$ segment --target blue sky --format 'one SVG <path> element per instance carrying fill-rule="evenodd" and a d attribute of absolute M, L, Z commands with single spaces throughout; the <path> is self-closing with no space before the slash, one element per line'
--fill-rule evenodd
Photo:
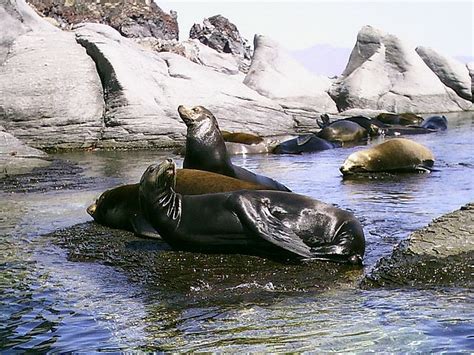
<path fill-rule="evenodd" d="M 180 39 L 187 39 L 189 30 L 193 23 L 201 23 L 203 18 L 221 13 L 237 26 L 242 35 L 251 42 L 255 33 L 263 34 L 271 37 L 290 50 L 307 48 L 315 44 L 330 44 L 336 47 L 353 48 L 357 33 L 362 26 L 368 24 L 396 35 L 414 46 L 421 45 L 431 47 L 443 54 L 451 56 L 473 56 L 473 32 L 474 2 L 470 0 L 466 1 L 353 1 L 349 0 L 321 1 L 227 1 L 223 0 L 206 2 L 190 0 L 186 1 L 156 1 L 163 10 L 169 11 L 171 9 L 178 11 L 178 21 L 180 28 Z"/>

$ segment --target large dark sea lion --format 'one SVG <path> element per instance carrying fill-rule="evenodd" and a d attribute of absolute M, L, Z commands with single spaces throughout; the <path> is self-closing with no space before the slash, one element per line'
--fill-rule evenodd
<path fill-rule="evenodd" d="M 290 191 L 286 186 L 268 177 L 253 173 L 243 168 L 233 165 L 229 156 L 216 119 L 210 111 L 203 107 L 199 106 L 189 109 L 181 105 L 178 108 L 179 115 L 187 127 L 186 148 L 186 152 L 183 164 L 184 168 L 196 169 L 208 171 L 217 173 L 266 186 L 270 188 L 285 191 Z"/>
<path fill-rule="evenodd" d="M 365 248 L 365 241 L 362 227 L 351 213 L 301 195 L 279 191 L 255 191 L 245 190 L 234 192 L 188 196 L 179 194 L 174 191 L 176 176 L 176 165 L 170 158 L 159 165 L 150 165 L 141 178 L 139 193 L 142 212 L 163 238 L 167 242 L 174 248 L 202 252 L 240 252 L 278 257 L 293 257 L 307 259 L 319 259 L 360 264 L 363 257 Z"/>
<path fill-rule="evenodd" d="M 313 134 L 307 134 L 283 142 L 276 146 L 272 153 L 279 154 L 299 154 L 304 153 L 315 152 L 335 148 L 340 146 L 340 144 L 330 142 L 324 139 L 320 138 Z"/>
<path fill-rule="evenodd" d="M 113 228 L 127 230 L 141 236 L 159 238 L 159 236 L 153 227 L 149 224 L 140 211 L 138 198 L 139 184 L 129 184 L 113 188 L 106 191 L 92 204 L 87 208 L 87 212 L 92 216 L 97 223 Z M 176 190 L 179 194 L 188 195 L 195 195 L 208 193 L 225 192 L 239 190 L 270 189 L 261 185 L 237 179 L 222 175 L 204 171 L 189 169 L 177 169 Z"/>
<path fill-rule="evenodd" d="M 341 167 L 340 170 L 344 176 L 358 174 L 387 172 L 389 173 L 404 172 L 427 171 L 433 166 L 435 158 L 430 150 L 424 146 L 414 141 L 402 138 L 394 138 L 369 149 L 361 150 L 351 154 L 345 161 Z"/>

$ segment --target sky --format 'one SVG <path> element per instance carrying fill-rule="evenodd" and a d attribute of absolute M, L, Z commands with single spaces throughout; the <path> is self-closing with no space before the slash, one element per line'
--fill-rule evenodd
<path fill-rule="evenodd" d="M 359 29 L 365 25 L 371 25 L 384 31 L 393 34 L 406 41 L 414 47 L 421 45 L 430 47 L 445 55 L 452 56 L 466 56 L 473 57 L 473 34 L 474 0 L 450 1 L 403 0 L 399 1 L 360 1 L 344 0 L 322 1 L 252 1 L 248 0 L 234 1 L 225 0 L 204 2 L 195 0 L 179 1 L 155 1 L 164 11 L 177 10 L 180 30 L 180 41 L 188 38 L 189 30 L 194 23 L 201 23 L 204 18 L 219 14 L 223 15 L 236 25 L 243 37 L 252 42 L 255 33 L 271 37 L 288 50 L 304 49 L 317 44 L 329 44 L 335 47 L 353 48 Z"/>

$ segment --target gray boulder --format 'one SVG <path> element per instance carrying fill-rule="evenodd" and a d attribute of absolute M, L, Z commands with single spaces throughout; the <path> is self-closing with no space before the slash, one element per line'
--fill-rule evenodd
<path fill-rule="evenodd" d="M 249 71 L 244 80 L 244 84 L 253 89 L 264 96 L 271 98 L 278 102 L 283 106 L 288 108 L 308 110 L 310 111 L 336 113 L 337 109 L 335 103 L 331 98 L 328 93 L 332 81 L 328 77 L 318 76 L 309 72 L 274 41 L 267 37 L 260 35 L 255 35 L 254 42 L 254 53 Z"/>
<path fill-rule="evenodd" d="M 42 19 L 21 0 L 8 0 L 0 11 L 1 52 L 5 53 L 0 71 L 0 123 L 7 131 L 31 146 L 39 148 L 74 148 L 91 146 L 100 139 L 103 123 L 102 118 L 104 107 L 102 87 L 94 63 L 83 48 L 76 43 L 74 35 L 60 31 Z"/>
<path fill-rule="evenodd" d="M 284 113 L 279 105 L 251 90 L 242 83 L 243 75 L 226 75 L 205 66 L 199 65 L 177 54 L 164 52 L 158 53 L 139 46 L 133 41 L 123 37 L 109 26 L 97 24 L 85 24 L 76 29 L 76 37 L 95 61 L 104 86 L 106 97 L 105 127 L 100 145 L 106 147 L 134 148 L 155 146 L 160 147 L 170 147 L 183 141 L 185 128 L 177 113 L 177 108 L 181 103 L 188 106 L 203 105 L 210 109 L 219 120 L 221 128 L 229 130 L 241 130 L 242 125 L 251 132 L 261 135 L 278 134 L 292 131 L 293 123 L 292 117 Z"/>
<path fill-rule="evenodd" d="M 423 61 L 414 49 L 399 40 L 396 36 L 384 33 L 370 26 L 364 26 L 358 34 L 356 43 L 345 70 L 341 76 L 333 85 L 330 92 L 340 111 L 356 108 L 364 109 L 381 110 L 392 112 L 445 112 L 467 110 L 471 108 L 472 103 L 459 97 L 453 90 L 445 86 Z"/>
<path fill-rule="evenodd" d="M 474 275 L 471 270 L 474 263 L 474 203 L 470 203 L 460 209 L 437 218 L 426 227 L 415 232 L 405 241 L 396 246 L 391 256 L 382 258 L 362 282 L 363 287 L 383 287 L 442 285 L 451 285 L 472 287 L 474 282 Z"/>
<path fill-rule="evenodd" d="M 471 91 L 473 99 L 474 99 L 474 62 L 469 62 L 471 63 L 467 63 L 466 66 L 468 70 L 471 80 Z"/>
<path fill-rule="evenodd" d="M 10 134 L 3 131 L 0 126 L 0 179 L 7 175 L 11 175 L 27 173 L 35 168 L 48 166 L 50 162 L 46 153 L 28 146 Z"/>
<path fill-rule="evenodd" d="M 439 78 L 443 84 L 452 89 L 462 98 L 472 101 L 471 80 L 467 67 L 462 63 L 454 59 L 443 56 L 431 48 L 420 46 L 415 49 L 416 51 L 427 65 Z"/>

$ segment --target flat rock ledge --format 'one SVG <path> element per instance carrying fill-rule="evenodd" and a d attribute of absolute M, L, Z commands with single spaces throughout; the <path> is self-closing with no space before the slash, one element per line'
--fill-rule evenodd
<path fill-rule="evenodd" d="M 455 211 L 442 216 L 434 220 L 427 226 L 415 232 L 407 239 L 395 247 L 392 255 L 379 260 L 372 271 L 364 278 L 361 284 L 362 288 L 413 286 L 411 287 L 442 286 L 473 287 L 474 281 L 474 201 Z"/>

